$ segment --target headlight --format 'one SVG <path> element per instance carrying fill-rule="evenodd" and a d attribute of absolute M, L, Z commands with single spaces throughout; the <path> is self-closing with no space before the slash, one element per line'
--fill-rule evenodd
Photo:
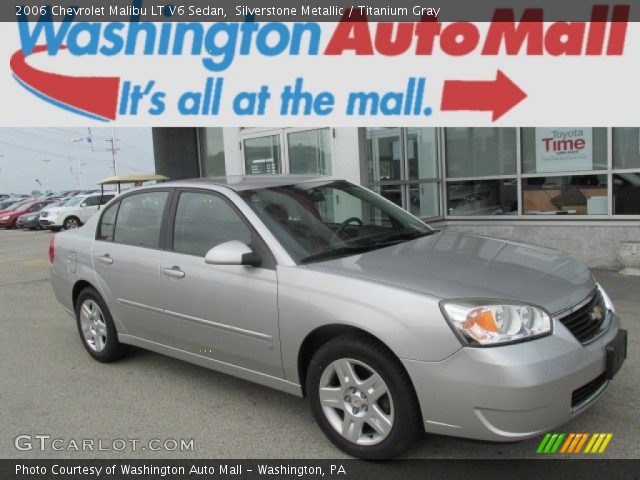
<path fill-rule="evenodd" d="M 552 330 L 552 323 L 551 316 L 540 307 L 511 301 L 470 299 L 470 300 L 441 301 L 441 310 L 455 332 L 465 344 L 472 346 L 487 346 L 528 340 L 550 334 Z"/>
<path fill-rule="evenodd" d="M 597 288 L 603 299 L 606 308 L 612 312 L 614 313 L 616 312 L 615 307 L 612 302 L 610 298 L 602 286 L 598 283 L 596 283 Z"/>
<path fill-rule="evenodd" d="M 10 215 L 5 215 L 1 217 L 0 216 L 0 221 L 4 221 L 9 219 L 10 217 Z"/>

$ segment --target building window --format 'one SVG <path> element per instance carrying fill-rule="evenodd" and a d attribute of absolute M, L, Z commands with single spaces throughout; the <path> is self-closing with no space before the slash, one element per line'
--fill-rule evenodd
<path fill-rule="evenodd" d="M 440 185 L 439 180 L 435 128 L 366 128 L 366 138 L 365 165 L 369 187 L 389 200 L 422 218 L 432 218 L 440 216 Z"/>
<path fill-rule="evenodd" d="M 226 174 L 223 136 L 223 132 L 222 128 L 204 128 L 199 130 L 201 173 L 202 177 L 215 176 L 223 176 Z"/>
<path fill-rule="evenodd" d="M 318 129 L 292 132 L 287 134 L 289 169 L 290 173 L 295 174 L 324 175 L 331 175 L 332 168 L 331 141 L 331 136 L 329 128 Z"/>
<path fill-rule="evenodd" d="M 332 137 L 330 128 L 312 129 L 247 129 L 241 129 L 240 136 L 244 152 L 245 174 L 280 174 L 332 175 Z"/>
<path fill-rule="evenodd" d="M 604 215 L 608 214 L 607 193 L 607 175 L 574 175 L 572 176 L 560 176 L 532 177 L 523 179 L 523 213 L 530 214 Z"/>
<path fill-rule="evenodd" d="M 482 177 L 516 175 L 517 151 L 517 134 L 515 128 L 447 128 L 445 132 L 445 143 L 447 163 L 446 168 L 447 178 Z"/>
<path fill-rule="evenodd" d="M 517 214 L 518 207 L 517 202 L 517 183 L 516 179 L 501 180 L 496 178 L 495 180 L 471 180 L 447 182 L 447 195 L 448 215 L 455 216 L 496 215 Z"/>
<path fill-rule="evenodd" d="M 571 172 L 607 170 L 607 135 L 606 128 L 555 128 L 522 128 L 522 170 L 523 174 Z"/>
<path fill-rule="evenodd" d="M 447 216 L 513 215 L 518 213 L 517 172 L 517 128 L 446 128 L 444 136 L 445 144 L 446 172 Z"/>
<path fill-rule="evenodd" d="M 522 200 L 523 204 L 522 211 L 524 215 L 608 215 L 607 150 L 607 128 L 566 127 L 568 128 L 546 127 L 544 128 L 522 128 Z"/>
<path fill-rule="evenodd" d="M 260 137 L 248 138 L 244 140 L 245 170 L 247 174 L 274 174 L 281 173 L 281 156 L 280 135 L 269 135 Z"/>
<path fill-rule="evenodd" d="M 613 171 L 612 182 L 613 196 L 612 206 L 614 215 L 640 215 L 640 128 L 614 128 L 612 133 L 613 153 Z"/>

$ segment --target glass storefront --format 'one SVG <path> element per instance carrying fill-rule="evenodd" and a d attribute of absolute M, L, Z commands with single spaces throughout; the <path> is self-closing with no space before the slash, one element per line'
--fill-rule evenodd
<path fill-rule="evenodd" d="M 640 128 L 565 127 L 513 128 L 363 128 L 359 129 L 361 140 L 359 150 L 363 184 L 423 219 L 552 219 L 583 218 L 587 219 L 628 218 L 640 215 Z M 246 174 L 291 174 L 332 175 L 335 170 L 333 162 L 358 161 L 335 157 L 335 128 L 308 129 L 302 128 L 268 129 L 243 128 L 238 130 L 241 160 Z M 225 155 L 222 128 L 209 128 L 200 133 L 201 169 L 204 176 L 224 174 Z"/>
<path fill-rule="evenodd" d="M 368 186 L 389 200 L 422 218 L 434 218 L 440 216 L 440 182 L 438 174 L 438 160 L 436 146 L 436 137 L 437 133 L 435 128 L 367 128 L 365 134 L 366 142 L 365 167 L 368 177 Z"/>

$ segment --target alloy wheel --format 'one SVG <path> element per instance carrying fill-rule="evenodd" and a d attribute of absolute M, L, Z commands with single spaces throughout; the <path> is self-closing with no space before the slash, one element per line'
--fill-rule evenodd
<path fill-rule="evenodd" d="M 86 343 L 94 352 L 101 352 L 105 348 L 107 341 L 107 328 L 103 312 L 95 301 L 91 299 L 87 299 L 82 304 L 80 308 L 80 322 L 83 336 Z"/>
<path fill-rule="evenodd" d="M 343 437 L 353 443 L 364 446 L 377 444 L 383 441 L 389 434 L 393 426 L 394 418 L 394 410 L 393 401 L 388 387 L 380 375 L 371 367 L 363 362 L 353 359 L 343 358 L 333 362 L 325 368 L 320 379 L 319 390 L 319 399 L 325 416 L 333 428 Z"/>

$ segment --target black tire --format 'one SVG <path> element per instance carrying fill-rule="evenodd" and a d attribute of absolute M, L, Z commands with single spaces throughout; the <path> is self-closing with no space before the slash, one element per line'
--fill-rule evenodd
<path fill-rule="evenodd" d="M 78 218 L 74 216 L 70 216 L 65 219 L 63 223 L 63 230 L 67 230 L 75 228 L 79 228 L 82 224 Z"/>
<path fill-rule="evenodd" d="M 308 367 L 306 381 L 306 391 L 314 417 L 325 434 L 338 448 L 355 457 L 365 459 L 381 459 L 394 458 L 414 444 L 424 433 L 420 408 L 411 380 L 396 356 L 382 345 L 373 339 L 357 334 L 348 334 L 331 340 L 318 349 Z M 363 363 L 372 368 L 382 379 L 388 388 L 394 410 L 393 423 L 387 437 L 375 445 L 361 445 L 348 440 L 332 426 L 324 412 L 320 402 L 319 393 L 320 383 L 324 370 L 335 361 L 341 359 L 352 359 Z"/>
<path fill-rule="evenodd" d="M 81 291 L 76 302 L 75 309 L 78 332 L 83 345 L 87 351 L 92 357 L 101 362 L 107 363 L 116 361 L 122 358 L 129 350 L 129 346 L 119 342 L 117 336 L 117 331 L 111 315 L 105 303 L 99 293 L 93 287 L 87 287 Z M 86 301 L 92 301 L 99 306 L 106 329 L 106 340 L 104 347 L 100 352 L 93 349 L 85 337 L 81 323 L 81 308 Z"/>

